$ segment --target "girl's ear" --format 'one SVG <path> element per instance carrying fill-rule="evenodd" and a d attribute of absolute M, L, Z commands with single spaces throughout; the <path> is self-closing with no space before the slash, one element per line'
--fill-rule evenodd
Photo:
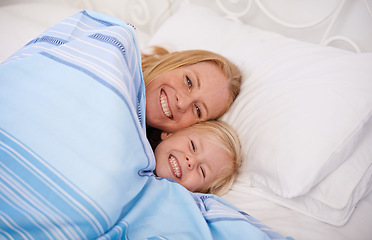
<path fill-rule="evenodd" d="M 161 140 L 164 141 L 166 139 L 171 135 L 172 135 L 172 133 L 164 132 L 162 132 L 161 135 Z"/>

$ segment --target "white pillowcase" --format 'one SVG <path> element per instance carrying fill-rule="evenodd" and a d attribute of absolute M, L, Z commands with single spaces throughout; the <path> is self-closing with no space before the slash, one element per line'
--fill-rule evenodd
<path fill-rule="evenodd" d="M 265 197 L 271 201 L 287 207 L 317 219 L 336 226 L 342 226 L 347 222 L 353 211 L 360 199 L 367 195 L 372 189 L 372 165 L 371 161 L 372 151 L 371 145 L 372 141 L 372 124 L 369 123 L 365 133 L 351 156 L 335 170 L 331 173 L 319 183 L 312 188 L 307 194 L 301 196 L 288 199 L 276 195 L 258 188 L 250 187 L 250 183 L 245 178 L 241 178 L 233 185 L 233 189 L 246 194 L 253 193 Z"/>
<path fill-rule="evenodd" d="M 149 45 L 160 45 L 170 50 L 197 49 L 205 49 L 220 53 L 233 61 L 242 69 L 244 76 L 241 92 L 229 112 L 221 118 L 234 126 L 240 136 L 243 148 L 244 165 L 238 179 L 239 184 L 243 183 L 248 187 L 258 188 L 270 198 L 297 198 L 309 193 L 310 201 L 299 201 L 306 205 L 301 211 L 314 216 L 312 208 L 318 208 L 320 203 L 328 208 L 345 209 L 346 204 L 351 210 L 345 216 L 349 217 L 353 207 L 363 194 L 355 195 L 355 192 L 365 192 L 370 184 L 359 185 L 359 180 L 371 177 L 365 174 L 372 161 L 372 155 L 368 148 L 372 140 L 372 133 L 364 131 L 371 125 L 372 103 L 372 53 L 357 54 L 342 50 L 299 41 L 224 19 L 210 10 L 184 3 L 180 10 L 164 23 L 149 42 Z M 335 183 L 347 184 L 347 191 L 329 191 Z M 328 220 L 326 215 L 318 218 L 336 225 L 345 220 L 335 217 Z M 342 164 L 347 160 L 358 165 L 357 170 L 350 170 Z M 338 168 L 344 169 L 348 176 L 335 173 L 318 185 L 321 181 Z M 353 154 L 357 147 L 364 154 Z M 367 144 L 358 146 L 362 137 Z M 301 203 L 296 203 L 295 209 L 301 209 L 297 205 Z"/>

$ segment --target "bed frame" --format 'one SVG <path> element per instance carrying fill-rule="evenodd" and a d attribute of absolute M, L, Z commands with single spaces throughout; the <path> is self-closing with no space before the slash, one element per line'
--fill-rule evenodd
<path fill-rule="evenodd" d="M 56 23 L 67 15 L 82 9 L 88 9 L 102 12 L 122 19 L 134 25 L 138 29 L 140 45 L 145 46 L 150 37 L 166 19 L 176 11 L 182 2 L 190 2 L 197 5 L 207 6 L 226 18 L 245 23 L 258 28 L 278 33 L 293 38 L 323 45 L 328 45 L 357 52 L 372 52 L 372 4 L 371 0 L 310 0 L 306 1 L 286 0 L 275 1 L 261 0 L 161 0 L 154 1 L 148 0 L 112 0 L 104 2 L 97 0 L 34 0 L 30 1 L 24 0 L 2 0 L 0 4 L 0 9 L 6 13 L 0 16 L 0 20 L 8 23 L 2 26 L 3 30 L 8 31 L 19 26 L 20 22 L 6 20 L 14 17 L 26 21 L 35 20 L 32 27 L 42 30 Z M 22 34 L 19 30 L 16 39 L 6 35 L 0 39 L 0 44 L 7 45 L 8 49 L 2 49 L 0 53 L 1 61 L 21 47 L 28 41 L 34 37 L 33 31 L 26 29 Z M 36 5 L 40 12 L 50 4 L 58 4 L 62 6 L 61 12 L 57 12 L 43 21 L 39 21 L 38 16 L 25 9 Z"/>
<path fill-rule="evenodd" d="M 305 41 L 342 48 L 357 52 L 372 52 L 372 28 L 370 27 L 372 23 L 372 2 L 369 0 L 359 0 L 355 1 L 345 0 L 333 0 L 323 1 L 319 0 L 307 1 L 284 0 L 280 1 L 250 0 L 243 1 L 241 0 L 211 0 L 198 1 L 186 0 L 171 0 L 147 1 L 145 0 L 133 1 L 128 0 L 126 18 L 138 28 L 150 34 L 154 33 L 158 27 L 163 21 L 177 9 L 182 1 L 191 2 L 198 5 L 208 6 L 227 18 L 237 21 L 243 22 L 261 29 L 277 32 L 283 35 Z"/>

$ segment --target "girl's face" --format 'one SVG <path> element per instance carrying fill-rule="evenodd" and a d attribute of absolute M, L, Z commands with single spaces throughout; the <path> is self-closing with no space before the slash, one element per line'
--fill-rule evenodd
<path fill-rule="evenodd" d="M 189 190 L 195 192 L 200 191 L 209 186 L 223 174 L 224 167 L 231 165 L 233 160 L 224 149 L 215 142 L 209 135 L 204 132 L 200 132 L 196 130 L 186 128 L 165 137 L 165 139 L 159 144 L 155 150 L 156 165 L 155 170 L 156 175 L 159 177 L 171 178 L 185 187 Z"/>
<path fill-rule="evenodd" d="M 174 69 L 170 71 L 166 72 L 154 79 L 151 83 L 146 86 L 146 123 L 150 126 L 168 132 L 172 132 L 189 126 L 198 122 L 217 118 L 227 105 L 230 95 L 228 85 L 228 80 L 219 68 L 213 64 L 208 62 L 203 62 Z"/>

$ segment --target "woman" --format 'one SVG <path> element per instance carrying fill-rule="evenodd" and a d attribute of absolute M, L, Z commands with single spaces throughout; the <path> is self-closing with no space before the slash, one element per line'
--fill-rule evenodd
<path fill-rule="evenodd" d="M 148 137 L 154 147 L 160 139 L 160 131 L 172 132 L 199 122 L 218 118 L 227 111 L 240 91 L 241 78 L 241 74 L 238 68 L 227 59 L 218 54 L 202 50 L 194 50 L 182 51 L 170 53 L 166 50 L 156 46 L 152 54 L 143 54 L 142 59 L 142 66 L 144 79 L 146 86 L 146 121 L 148 128 Z"/>

